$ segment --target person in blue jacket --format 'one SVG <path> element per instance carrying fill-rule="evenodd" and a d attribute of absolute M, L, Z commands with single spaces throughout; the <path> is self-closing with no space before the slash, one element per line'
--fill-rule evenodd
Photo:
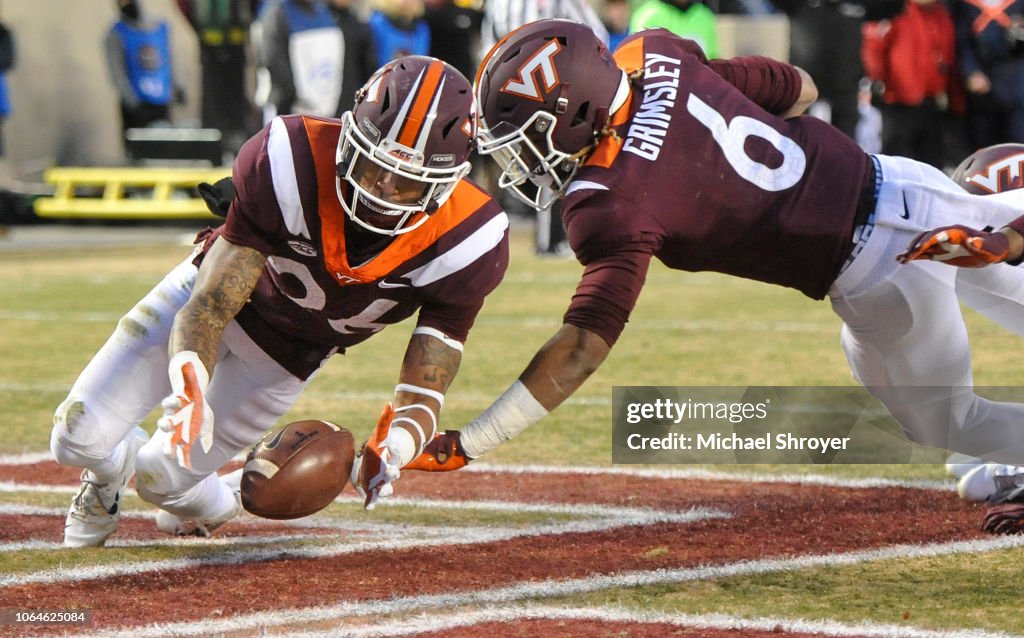
<path fill-rule="evenodd" d="M 424 17 L 424 4 L 422 0 L 376 0 L 376 8 L 372 13 L 369 21 L 377 48 L 379 65 L 383 65 L 395 59 L 410 55 L 428 55 L 431 47 L 431 35 L 429 26 Z"/>
<path fill-rule="evenodd" d="M 321 0 L 282 0 L 266 5 L 259 19 L 262 27 L 260 58 L 268 91 L 266 98 L 258 97 L 257 102 L 263 107 L 265 123 L 271 121 L 274 116 L 288 114 L 302 114 L 329 117 L 336 115 L 342 89 L 344 68 L 344 35 L 326 3 Z"/>
<path fill-rule="evenodd" d="M 120 17 L 108 33 L 105 42 L 106 55 L 111 76 L 119 94 L 123 129 L 146 127 L 160 121 L 169 121 L 171 103 L 183 101 L 183 91 L 175 84 L 171 55 L 169 25 L 164 21 L 149 20 L 143 13 L 138 0 L 116 0 Z"/>
<path fill-rule="evenodd" d="M 0 22 L 0 126 L 10 116 L 12 111 L 6 76 L 7 72 L 15 66 L 16 50 L 13 34 L 6 25 Z M 1 132 L 0 135 L 0 157 L 5 151 Z"/>

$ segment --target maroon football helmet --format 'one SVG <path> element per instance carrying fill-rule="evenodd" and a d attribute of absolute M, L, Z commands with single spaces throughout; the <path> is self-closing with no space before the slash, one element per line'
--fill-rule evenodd
<path fill-rule="evenodd" d="M 357 93 L 354 108 L 343 115 L 337 154 L 338 195 L 344 209 L 351 219 L 362 227 L 384 235 L 398 235 L 414 230 L 446 201 L 458 183 L 471 169 L 468 161 L 476 134 L 476 114 L 471 85 L 455 68 L 440 60 L 423 55 L 399 58 L 379 69 Z M 341 187 L 341 180 L 347 182 L 347 194 Z"/>
<path fill-rule="evenodd" d="M 960 164 L 952 176 L 953 180 L 970 193 L 985 195 L 1016 189 L 1024 187 L 1024 144 L 1014 143 L 1007 143 L 982 148 L 971 155 Z"/>
<path fill-rule="evenodd" d="M 561 193 L 575 172 L 581 159 L 578 154 L 593 144 L 606 124 L 613 106 L 622 103 L 628 94 L 629 86 L 625 73 L 617 66 L 609 50 L 586 25 L 568 20 L 552 19 L 533 22 L 516 29 L 495 45 L 483 60 L 475 82 L 476 97 L 481 111 L 479 152 L 493 156 L 503 170 L 498 186 L 511 189 L 516 196 L 535 208 L 544 208 Z"/>

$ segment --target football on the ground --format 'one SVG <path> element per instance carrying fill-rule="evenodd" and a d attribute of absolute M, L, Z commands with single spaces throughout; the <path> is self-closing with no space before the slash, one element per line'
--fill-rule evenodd
<path fill-rule="evenodd" d="M 322 420 L 305 420 L 291 423 L 270 434 L 252 449 L 246 460 L 241 480 L 241 499 L 243 507 L 252 514 L 268 519 L 293 519 L 311 515 L 329 505 L 341 492 L 348 481 L 355 455 L 353 435 L 343 427 Z"/>

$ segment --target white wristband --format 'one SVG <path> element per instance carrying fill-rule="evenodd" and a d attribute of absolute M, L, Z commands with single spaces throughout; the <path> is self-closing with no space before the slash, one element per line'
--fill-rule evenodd
<path fill-rule="evenodd" d="M 442 332 L 436 329 L 424 326 L 417 326 L 412 333 L 414 335 L 419 334 L 433 337 L 441 341 L 443 344 L 460 352 L 464 352 L 464 347 L 462 343 L 449 337 Z"/>
<path fill-rule="evenodd" d="M 395 388 L 395 393 L 402 392 L 421 394 L 434 399 L 439 403 L 440 407 L 443 407 L 445 399 L 444 394 L 435 390 L 405 383 L 399 383 Z"/>
<path fill-rule="evenodd" d="M 548 414 L 548 410 L 542 406 L 521 381 L 517 380 L 510 388 L 479 416 L 466 426 L 460 430 L 460 443 L 467 456 L 476 459 L 497 447 L 503 442 L 516 436 L 528 427 Z"/>

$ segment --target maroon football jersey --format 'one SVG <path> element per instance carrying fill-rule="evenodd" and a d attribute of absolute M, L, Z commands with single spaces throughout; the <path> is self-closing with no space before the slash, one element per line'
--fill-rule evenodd
<path fill-rule="evenodd" d="M 851 249 L 850 239 L 859 202 L 870 178 L 870 158 L 849 138 L 825 122 L 807 116 L 785 120 L 775 116 L 795 103 L 801 85 L 794 67 L 763 58 L 745 58 L 709 63 L 695 43 L 656 29 L 632 36 L 615 51 L 616 62 L 628 72 L 646 70 L 634 84 L 628 103 L 616 112 L 612 124 L 617 136 L 605 136 L 569 185 L 563 213 L 572 247 L 586 270 L 564 320 L 600 334 L 610 345 L 617 339 L 642 288 L 651 255 L 673 269 L 719 272 L 795 288 L 813 298 L 823 298 Z"/>
<path fill-rule="evenodd" d="M 458 184 L 448 201 L 415 231 L 395 237 L 382 252 L 363 264 L 349 261 L 354 250 L 346 250 L 345 215 L 338 198 L 335 157 L 340 131 L 340 121 L 302 116 L 286 116 L 276 119 L 243 146 L 234 165 L 233 178 L 237 191 L 224 224 L 215 235 L 268 255 L 267 264 L 250 299 L 236 319 L 254 341 L 285 368 L 300 378 L 308 378 L 328 356 L 361 342 L 387 326 L 403 320 L 418 311 L 417 325 L 433 328 L 464 342 L 486 295 L 500 283 L 508 263 L 508 218 L 494 200 L 467 179 Z"/>

